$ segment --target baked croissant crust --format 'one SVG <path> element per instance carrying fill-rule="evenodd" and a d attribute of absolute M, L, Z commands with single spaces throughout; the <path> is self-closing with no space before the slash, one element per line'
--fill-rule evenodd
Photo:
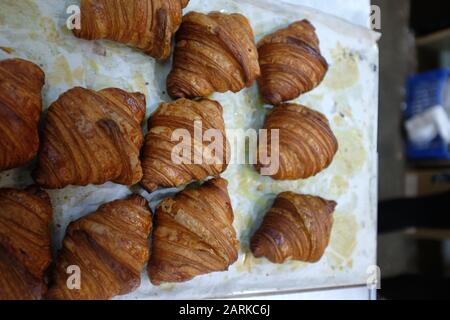
<path fill-rule="evenodd" d="M 322 82 L 328 69 L 328 65 L 325 59 L 321 54 L 318 39 L 314 28 L 309 21 L 304 20 L 293 23 L 289 26 L 263 38 L 258 44 L 259 60 L 261 71 L 261 76 L 258 81 L 259 87 L 264 100 L 267 104 L 277 105 L 283 102 L 295 99 L 302 94 L 312 90 Z"/>
<path fill-rule="evenodd" d="M 47 288 L 44 278 L 44 274 L 51 262 L 51 254 L 50 245 L 51 241 L 50 226 L 52 215 L 52 209 L 49 196 L 43 191 L 33 186 L 23 191 L 12 189 L 0 189 L 0 300 L 40 300 L 45 293 Z"/>
<path fill-rule="evenodd" d="M 198 189 L 189 189 L 180 193 L 173 199 L 166 199 L 157 207 L 152 253 L 148 268 L 150 281 L 157 286 L 163 282 L 182 282 L 187 281 L 197 276 L 213 272 L 224 271 L 237 260 L 239 244 L 233 224 L 234 217 L 227 189 L 228 181 L 219 178 L 208 181 Z"/>
<path fill-rule="evenodd" d="M 205 99 L 195 101 L 184 99 L 180 99 L 172 103 L 163 103 L 151 117 L 148 123 L 149 131 L 145 141 L 142 160 L 143 176 L 141 183 L 144 188 L 151 192 L 160 187 L 178 187 L 193 181 L 200 181 L 210 176 L 219 176 L 227 167 L 227 161 L 230 147 L 226 137 L 222 106 L 216 101 Z M 196 139 L 195 134 L 196 121 L 200 121 L 202 137 L 207 131 L 213 129 L 221 140 L 205 141 Z M 182 161 L 172 158 L 172 152 L 181 144 L 187 147 L 188 157 Z M 172 135 L 178 130 L 185 130 L 189 134 L 188 141 L 181 141 Z M 213 141 L 217 142 L 218 150 L 207 149 Z M 197 145 L 203 146 L 203 150 L 198 150 Z M 196 157 L 202 161 L 195 161 Z M 183 156 L 177 152 L 177 156 Z"/>
<path fill-rule="evenodd" d="M 142 170 L 139 158 L 140 150 L 143 144 L 143 136 L 141 128 L 141 123 L 145 116 L 146 105 L 145 96 L 139 93 L 129 93 L 122 90 L 113 88 L 95 91 L 77 87 L 61 95 L 57 101 L 51 105 L 47 117 L 39 158 L 38 168 L 34 173 L 35 180 L 41 186 L 51 189 L 62 188 L 69 185 L 75 185 L 84 186 L 90 184 L 100 185 L 109 181 L 125 185 L 132 185 L 139 182 L 142 177 Z"/>
<path fill-rule="evenodd" d="M 63 242 L 63 246 L 58 257 L 52 285 L 46 298 L 58 300 L 106 300 L 118 295 L 123 295 L 131 292 L 139 287 L 141 273 L 149 257 L 148 238 L 152 228 L 151 212 L 145 199 L 137 195 L 133 195 L 125 200 L 119 200 L 103 205 L 95 212 L 70 224 L 68 228 Z M 79 288 L 69 288 L 68 283 L 72 283 L 67 269 L 71 266 L 79 267 L 80 284 Z"/>
<path fill-rule="evenodd" d="M 24 165 L 35 157 L 38 151 L 39 145 L 39 141 L 38 126 L 42 107 L 41 96 L 42 87 L 44 86 L 45 76 L 42 70 L 36 65 L 28 61 L 19 59 L 0 60 L 0 171 L 11 169 Z"/>
<path fill-rule="evenodd" d="M 183 22 L 176 36 L 176 43 L 174 57 L 173 68 L 168 77 L 167 82 L 168 93 L 175 98 L 206 97 L 215 92 L 238 92 L 245 87 L 250 87 L 260 74 L 260 70 L 258 62 L 258 55 L 254 40 L 253 32 L 248 20 L 240 14 L 225 14 L 217 12 L 206 14 L 191 12 L 183 16 Z"/>
<path fill-rule="evenodd" d="M 337 202 L 325 200 L 319 197 L 300 195 L 290 192 L 279 194 L 272 208 L 266 216 L 261 227 L 251 239 L 251 250 L 256 258 L 265 257 L 273 263 L 281 264 L 288 260 L 294 260 L 306 262 L 316 262 L 321 259 L 329 243 L 333 221 L 333 215 Z"/>
<path fill-rule="evenodd" d="M 331 163 L 338 149 L 338 142 L 329 125 L 327 118 L 322 114 L 318 112 L 301 105 L 293 104 L 284 104 L 276 107 L 270 112 L 265 121 L 264 129 L 268 129 L 268 142 L 267 150 L 269 155 L 271 155 L 272 143 L 272 130 L 279 130 L 279 168 L 277 172 L 271 176 L 274 180 L 292 180 L 305 179 L 314 176 L 328 167 Z M 267 164 L 261 164 L 261 158 L 257 167 L 258 171 L 267 166 Z"/>
<path fill-rule="evenodd" d="M 171 54 L 172 37 L 179 27 L 182 20 L 182 9 L 188 4 L 189 0 L 81 0 L 81 29 L 74 29 L 74 33 L 77 37 L 89 40 L 93 40 L 106 39 L 122 43 L 141 50 L 147 54 L 157 59 L 167 59 Z"/>

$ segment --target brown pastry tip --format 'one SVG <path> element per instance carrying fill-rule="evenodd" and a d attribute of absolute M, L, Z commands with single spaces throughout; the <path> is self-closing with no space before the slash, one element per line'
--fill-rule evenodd
<path fill-rule="evenodd" d="M 199 188 L 186 190 L 180 193 L 173 199 L 166 199 L 157 208 L 155 228 L 152 241 L 153 247 L 148 269 L 150 279 L 153 284 L 158 285 L 164 282 L 182 282 L 187 281 L 197 276 L 213 272 L 224 271 L 237 260 L 239 243 L 236 237 L 236 232 L 233 226 L 234 217 L 227 189 L 228 182 L 220 178 L 209 181 Z"/>
<path fill-rule="evenodd" d="M 319 40 L 311 23 L 305 19 L 294 23 L 284 29 L 279 30 L 263 38 L 258 44 L 259 61 L 261 69 L 261 76 L 258 81 L 260 90 L 265 102 L 269 104 L 275 105 L 294 99 L 318 86 L 323 80 L 328 69 L 328 65 L 325 59 L 321 54 L 319 44 Z"/>
<path fill-rule="evenodd" d="M 188 7 L 186 6 L 189 4 L 189 0 L 181 0 L 181 2 L 182 8 Z"/>
<path fill-rule="evenodd" d="M 84 186 L 90 184 L 100 185 L 110 181 L 126 185 L 132 185 L 138 183 L 142 177 L 142 170 L 139 157 L 143 139 L 141 124 L 144 118 L 146 109 L 145 96 L 139 93 L 131 93 L 118 89 L 112 88 L 96 91 L 76 87 L 63 94 L 49 108 L 40 151 L 38 167 L 32 174 L 38 184 L 49 189 L 56 189 L 71 185 L 77 185 Z"/>
<path fill-rule="evenodd" d="M 33 187 L 23 191 L 12 189 L 0 189 L 0 300 L 40 300 L 48 289 L 44 279 L 44 274 L 51 262 L 51 255 L 50 246 L 51 242 L 50 225 L 52 217 L 52 208 L 48 195 L 37 187 Z"/>
<path fill-rule="evenodd" d="M 182 20 L 182 9 L 188 4 L 188 0 L 117 0 L 113 1 L 109 0 L 81 0 L 81 28 L 73 31 L 75 36 L 89 40 L 93 40 L 106 39 L 119 42 L 141 50 L 157 59 L 165 60 L 170 56 L 172 37 L 178 29 Z"/>
<path fill-rule="evenodd" d="M 183 22 L 177 35 L 175 48 L 173 68 L 168 77 L 167 82 L 168 93 L 175 98 L 206 97 L 215 92 L 237 92 L 246 87 L 250 87 L 260 74 L 260 70 L 258 62 L 258 53 L 254 41 L 253 32 L 248 20 L 240 14 L 225 14 L 217 12 L 212 12 L 206 15 L 198 12 L 190 12 L 183 17 Z"/>
<path fill-rule="evenodd" d="M 38 126 L 40 118 L 42 105 L 41 93 L 45 80 L 44 72 L 36 65 L 28 61 L 20 59 L 10 59 L 0 61 L 0 167 L 0 171 L 11 169 L 25 165 L 35 157 L 38 151 L 39 145 L 39 139 Z"/>
<path fill-rule="evenodd" d="M 70 224 L 65 235 L 62 249 L 58 256 L 52 285 L 47 295 L 47 299 L 68 300 L 105 300 L 134 291 L 140 284 L 141 272 L 149 256 L 148 238 L 152 228 L 152 222 L 151 213 L 146 200 L 139 195 L 133 195 L 127 199 L 114 201 L 103 205 L 95 212 Z M 79 268 L 80 281 L 78 287 L 69 287 L 68 283 L 72 284 L 69 278 L 72 274 L 67 272 L 69 266 L 75 266 Z"/>
<path fill-rule="evenodd" d="M 200 181 L 210 176 L 218 176 L 227 169 L 230 147 L 226 137 L 222 106 L 216 101 L 205 99 L 195 101 L 184 99 L 180 99 L 171 103 L 163 103 L 150 118 L 148 124 L 148 132 L 142 154 L 143 179 L 140 184 L 150 192 L 160 187 L 178 187 L 193 181 Z M 220 150 L 208 157 L 206 153 L 201 154 L 201 163 L 195 162 L 195 156 L 201 151 L 196 151 L 194 147 L 196 144 L 194 131 L 195 121 L 201 121 L 202 131 L 202 136 L 209 130 L 214 129 L 219 134 L 222 141 Z M 189 149 L 190 161 L 174 161 L 172 153 L 181 142 L 173 139 L 173 133 L 178 130 L 185 130 L 189 132 L 191 145 Z M 205 150 L 212 143 L 209 141 L 198 141 Z"/>
<path fill-rule="evenodd" d="M 266 216 L 261 227 L 251 239 L 251 250 L 256 258 L 265 257 L 273 263 L 281 264 L 289 260 L 294 260 L 306 262 L 316 262 L 321 259 L 329 243 L 333 221 L 333 213 L 337 204 L 333 201 L 329 201 L 318 197 L 300 195 L 290 192 L 279 194 L 272 208 Z"/>
<path fill-rule="evenodd" d="M 48 193 L 40 188 L 38 185 L 32 185 L 25 189 L 26 192 L 39 198 L 51 208 L 52 205 L 50 197 Z"/>
<path fill-rule="evenodd" d="M 293 104 L 285 104 L 275 107 L 266 118 L 264 129 L 267 129 L 269 137 L 267 149 L 270 157 L 272 148 L 272 130 L 279 130 L 279 170 L 270 177 L 276 180 L 292 180 L 305 179 L 314 176 L 328 167 L 331 163 L 338 149 L 338 142 L 329 125 L 327 118 L 322 114 L 318 112 L 301 105 Z M 268 165 L 260 162 L 255 166 L 259 171 Z"/>

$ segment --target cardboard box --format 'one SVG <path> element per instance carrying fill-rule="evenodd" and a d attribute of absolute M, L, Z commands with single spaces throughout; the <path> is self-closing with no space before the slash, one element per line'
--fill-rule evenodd
<path fill-rule="evenodd" d="M 442 193 L 450 191 L 450 168 L 437 168 L 435 169 L 417 169 L 408 171 L 406 174 L 405 188 L 406 188 L 405 192 L 407 197 L 417 197 L 433 195 Z"/>

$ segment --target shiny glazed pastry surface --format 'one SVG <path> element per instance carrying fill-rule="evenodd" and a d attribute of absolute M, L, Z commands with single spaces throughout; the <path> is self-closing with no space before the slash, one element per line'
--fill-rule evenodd
<path fill-rule="evenodd" d="M 59 254 L 53 279 L 53 284 L 49 290 L 47 298 L 61 300 L 106 300 L 118 295 L 122 295 L 132 292 L 140 286 L 140 278 L 142 270 L 149 257 L 148 238 L 152 228 L 152 222 L 151 213 L 146 200 L 139 195 L 133 195 L 125 200 L 119 200 L 103 205 L 95 212 L 70 224 L 67 230 L 63 243 L 63 247 Z M 69 288 L 67 283 L 76 286 L 76 281 L 71 281 L 70 276 L 67 271 L 69 266 L 78 266 L 80 277 L 79 287 Z"/>
<path fill-rule="evenodd" d="M 152 254 L 148 269 L 151 282 L 156 285 L 166 282 L 182 282 L 187 281 L 197 276 L 213 272 L 224 271 L 237 260 L 239 244 L 233 224 L 234 217 L 227 189 L 228 182 L 220 178 L 209 181 L 199 188 L 186 190 L 180 193 L 173 199 L 166 199 L 157 207 L 155 227 L 152 243 Z"/>
<path fill-rule="evenodd" d="M 42 298 L 47 289 L 44 279 L 44 274 L 51 262 L 51 254 L 50 245 L 51 241 L 50 226 L 52 218 L 52 209 L 49 197 L 45 192 L 36 187 L 31 187 L 23 191 L 12 189 L 0 189 L 0 300 L 37 300 Z"/>
<path fill-rule="evenodd" d="M 307 107 L 295 104 L 284 104 L 276 107 L 270 112 L 266 118 L 264 129 L 268 129 L 268 147 L 267 149 L 271 156 L 272 144 L 272 130 L 279 130 L 279 168 L 277 172 L 271 177 L 276 180 L 291 180 L 306 179 L 319 173 L 330 165 L 338 149 L 338 142 L 329 125 L 328 121 L 324 115 Z M 256 166 L 259 171 L 264 165 L 260 163 Z"/>
<path fill-rule="evenodd" d="M 69 185 L 75 185 L 84 186 L 90 184 L 100 185 L 106 182 L 111 181 L 125 185 L 132 185 L 138 183 L 142 177 L 142 170 L 139 158 L 140 150 L 143 143 L 141 124 L 144 118 L 146 109 L 145 96 L 139 93 L 129 93 L 122 90 L 113 88 L 95 91 L 77 87 L 63 94 L 50 107 L 47 117 L 39 157 L 38 169 L 33 173 L 36 182 L 43 187 L 51 189 L 62 188 Z"/>
<path fill-rule="evenodd" d="M 277 105 L 283 102 L 290 101 L 311 90 L 318 86 L 324 78 L 328 68 L 328 64 L 321 54 L 318 39 L 314 28 L 309 21 L 303 20 L 294 23 L 287 27 L 265 37 L 258 43 L 259 61 L 261 69 L 261 76 L 258 81 L 259 87 L 264 100 L 267 104 Z"/>
<path fill-rule="evenodd" d="M 333 221 L 333 215 L 336 204 L 334 201 L 328 201 L 318 197 L 299 195 L 291 192 L 287 192 L 279 195 L 272 208 L 266 216 L 261 227 L 251 239 L 251 249 L 256 258 L 265 257 L 270 261 L 274 263 L 280 264 L 290 260 L 294 260 L 306 262 L 316 262 L 320 260 L 329 243 Z"/>
<path fill-rule="evenodd" d="M 142 159 L 143 175 L 142 186 L 149 191 L 153 191 L 160 187 L 178 187 L 192 181 L 200 181 L 210 176 L 217 176 L 227 168 L 227 160 L 230 147 L 226 137 L 222 106 L 216 101 L 205 99 L 195 101 L 184 99 L 180 99 L 172 103 L 163 103 L 151 117 L 148 123 L 149 132 L 146 138 Z M 217 140 L 218 152 L 206 152 L 212 141 L 203 141 L 203 135 L 212 128 L 221 140 Z M 185 145 L 188 157 L 184 160 L 174 159 L 172 154 L 177 148 Z M 173 135 L 183 129 L 187 135 L 184 141 L 173 139 Z M 201 128 L 201 137 L 197 140 L 194 127 Z M 199 150 L 198 146 L 202 146 L 203 150 Z M 175 153 L 181 156 L 180 152 Z M 200 160 L 196 162 L 196 158 Z"/>
<path fill-rule="evenodd" d="M 183 22 L 176 36 L 176 41 L 173 68 L 167 79 L 167 86 L 168 92 L 172 97 L 179 98 L 206 97 L 215 92 L 237 92 L 246 87 L 250 87 L 260 74 L 260 70 L 258 62 L 258 55 L 254 40 L 253 32 L 247 18 L 239 14 L 227 14 L 216 12 L 205 14 L 194 12 L 190 12 L 183 17 Z"/>
<path fill-rule="evenodd" d="M 0 171 L 11 169 L 24 165 L 35 157 L 38 151 L 39 145 L 39 139 L 38 128 L 42 105 L 41 98 L 41 92 L 45 80 L 45 76 L 42 70 L 36 65 L 28 61 L 20 59 L 10 59 L 0 61 Z"/>
<path fill-rule="evenodd" d="M 170 55 L 171 51 L 172 37 L 179 27 L 182 20 L 182 9 L 188 4 L 188 0 L 81 0 L 81 29 L 74 29 L 74 33 L 77 37 L 90 40 L 106 39 L 119 42 L 139 49 L 143 51 L 147 54 L 157 59 L 167 59 Z"/>

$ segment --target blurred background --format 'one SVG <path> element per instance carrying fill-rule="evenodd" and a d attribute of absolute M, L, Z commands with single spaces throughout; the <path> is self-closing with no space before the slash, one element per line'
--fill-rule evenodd
<path fill-rule="evenodd" d="M 450 84 L 450 1 L 430 0 L 372 0 L 372 4 L 381 7 L 382 22 L 380 50 L 379 175 L 379 223 L 378 262 L 382 271 L 382 288 L 379 293 L 380 299 L 450 299 Z"/>

